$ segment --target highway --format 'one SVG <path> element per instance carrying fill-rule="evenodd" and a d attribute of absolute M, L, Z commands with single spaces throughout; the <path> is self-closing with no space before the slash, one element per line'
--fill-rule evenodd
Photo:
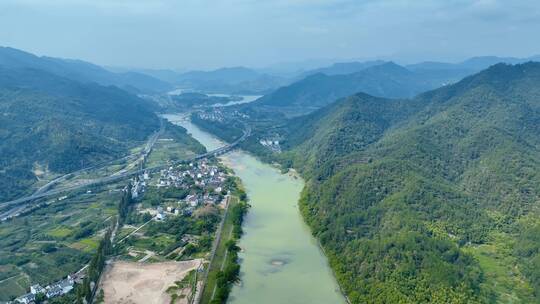
<path fill-rule="evenodd" d="M 17 206 L 21 204 L 35 200 L 60 194 L 62 193 L 76 190 L 91 186 L 110 183 L 144 173 L 146 171 L 151 173 L 158 172 L 172 164 L 168 164 L 132 171 L 119 173 L 117 172 L 106 177 L 96 179 L 83 183 L 77 185 L 60 188 L 47 191 L 37 192 L 32 195 L 6 202 L 0 203 L 0 208 L 3 208 L 11 206 Z M 251 135 L 251 129 L 247 125 L 242 136 L 232 143 L 220 148 L 184 160 L 178 161 L 175 164 L 195 161 L 205 158 L 217 156 L 221 155 L 235 148 L 238 144 Z M 1 214 L 0 215 L 0 220 L 3 220 L 8 217 L 15 215 L 23 209 L 15 207 L 15 211 L 12 209 Z M 146 155 L 151 151 L 152 144 L 149 149 L 145 149 Z M 158 134 L 153 141 L 155 143 L 160 134 Z"/>
<path fill-rule="evenodd" d="M 163 119 L 160 119 L 160 129 L 152 134 L 147 142 L 143 151 L 136 154 L 131 154 L 118 159 L 113 160 L 104 162 L 85 168 L 72 172 L 66 174 L 56 178 L 53 180 L 42 186 L 33 193 L 33 195 L 38 195 L 45 192 L 50 189 L 55 185 L 66 180 L 77 176 L 88 171 L 109 165 L 115 162 L 137 158 L 133 163 L 143 159 L 148 156 L 157 140 L 163 133 L 165 129 L 165 124 L 163 123 Z"/>

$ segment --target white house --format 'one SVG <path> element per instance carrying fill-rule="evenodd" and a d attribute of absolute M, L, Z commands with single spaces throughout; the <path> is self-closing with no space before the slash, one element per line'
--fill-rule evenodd
<path fill-rule="evenodd" d="M 35 295 L 41 293 L 45 293 L 45 288 L 44 288 L 40 285 L 39 284 L 35 284 L 30 287 L 30 292 Z"/>

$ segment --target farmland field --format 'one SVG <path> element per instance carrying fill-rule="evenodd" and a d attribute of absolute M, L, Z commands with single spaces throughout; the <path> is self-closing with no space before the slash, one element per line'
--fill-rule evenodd
<path fill-rule="evenodd" d="M 120 193 L 114 189 L 121 185 L 112 185 L 101 189 L 96 189 L 91 193 L 73 194 L 62 201 L 52 200 L 46 205 L 25 215 L 0 223 L 0 301 L 7 301 L 28 291 L 30 285 L 37 283 L 45 285 L 63 278 L 67 275 L 77 271 L 86 264 L 97 247 L 99 237 L 116 212 Z"/>

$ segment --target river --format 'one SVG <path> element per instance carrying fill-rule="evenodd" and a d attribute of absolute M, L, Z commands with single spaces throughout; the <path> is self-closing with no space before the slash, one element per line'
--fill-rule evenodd
<path fill-rule="evenodd" d="M 234 304 L 283 304 L 333 304 L 346 303 L 335 280 L 324 256 L 301 216 L 297 204 L 304 183 L 302 179 L 289 174 L 281 174 L 279 170 L 272 166 L 262 162 L 248 153 L 236 150 L 221 157 L 222 161 L 234 171 L 244 184 L 252 207 L 246 217 L 243 227 L 244 233 L 239 244 L 243 251 L 239 254 L 241 261 L 241 284 L 234 286 L 228 302 Z M 196 139 L 210 150 L 223 146 L 224 143 L 177 115 L 165 115 L 166 118 L 183 126 Z"/>
<path fill-rule="evenodd" d="M 208 106 L 211 107 L 225 107 L 253 102 L 263 95 L 235 95 L 227 94 L 213 93 L 209 93 L 199 92 L 211 97 L 223 97 L 227 98 L 234 97 L 238 97 L 242 99 L 230 101 L 226 103 L 219 103 Z M 197 92 L 189 89 L 176 89 L 167 93 L 170 95 L 180 95 L 184 93 Z"/>

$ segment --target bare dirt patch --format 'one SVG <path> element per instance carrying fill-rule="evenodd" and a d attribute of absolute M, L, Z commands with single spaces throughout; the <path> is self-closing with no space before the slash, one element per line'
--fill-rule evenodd
<path fill-rule="evenodd" d="M 197 268 L 202 260 L 191 260 L 193 261 L 153 263 L 136 263 L 132 262 L 118 261 L 108 265 L 101 281 L 100 288 L 104 290 L 106 304 L 168 304 L 170 301 L 170 296 L 166 293 L 167 288 L 173 285 L 175 281 L 181 280 L 189 271 Z M 183 299 L 179 299 L 176 303 L 182 303 Z"/>

